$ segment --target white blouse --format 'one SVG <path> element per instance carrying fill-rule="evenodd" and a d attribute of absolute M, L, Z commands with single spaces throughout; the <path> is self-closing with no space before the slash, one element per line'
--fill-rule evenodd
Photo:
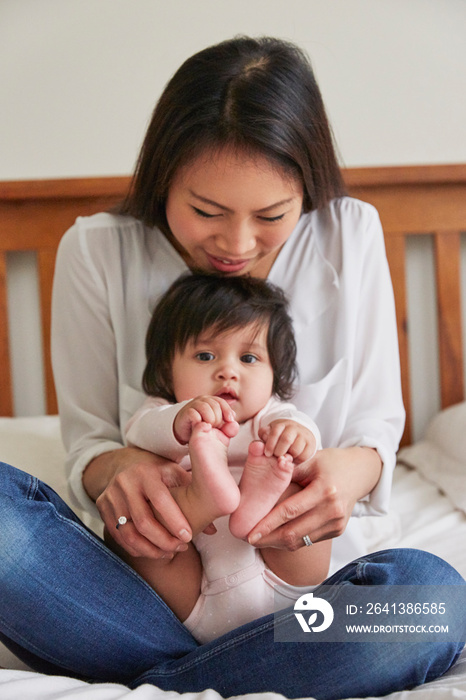
<path fill-rule="evenodd" d="M 355 505 L 353 516 L 383 514 L 387 509 L 396 452 L 404 423 L 394 302 L 381 225 L 376 211 L 371 205 L 346 197 L 332 201 L 328 208 L 303 215 L 275 261 L 267 279 L 284 289 L 289 299 L 298 349 L 299 385 L 292 400 L 299 410 L 310 416 L 320 428 L 323 447 L 367 446 L 376 448 L 384 464 L 381 478 L 371 493 Z M 82 472 L 94 457 L 124 445 L 123 431 L 128 420 L 146 399 L 140 384 L 145 363 L 144 340 L 151 313 L 159 297 L 179 275 L 189 270 L 181 257 L 158 229 L 147 227 L 133 218 L 103 213 L 79 219 L 63 237 L 58 252 L 54 285 L 52 327 L 52 358 L 71 489 L 79 504 L 97 516 L 96 506 L 87 495 L 82 484 Z M 332 570 L 364 552 L 363 542 L 358 534 L 357 518 L 352 517 L 344 534 L 335 540 Z"/>

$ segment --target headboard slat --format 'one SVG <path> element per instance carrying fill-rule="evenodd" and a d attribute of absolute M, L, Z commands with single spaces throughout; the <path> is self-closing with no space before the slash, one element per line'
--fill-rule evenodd
<path fill-rule="evenodd" d="M 401 445 L 410 444 L 412 437 L 411 412 L 411 397 L 409 363 L 409 329 L 407 311 L 406 256 L 406 242 L 404 234 L 389 234 L 385 239 L 387 258 L 393 283 L 396 309 L 397 313 L 397 325 L 400 357 L 402 389 L 404 402 L 407 409 L 406 423 Z"/>
<path fill-rule="evenodd" d="M 0 415 L 13 415 L 12 381 L 11 374 L 9 342 L 8 306 L 7 291 L 7 278 L 6 253 L 0 250 Z"/>
<path fill-rule="evenodd" d="M 441 403 L 442 407 L 446 407 L 464 400 L 464 384 L 461 307 L 461 287 L 459 262 L 460 258 L 460 233 L 456 231 L 437 231 L 434 236 L 435 246 L 435 261 L 437 290 L 439 351 Z"/>
<path fill-rule="evenodd" d="M 56 250 L 52 249 L 38 250 L 38 270 L 41 301 L 41 314 L 44 362 L 44 373 L 46 408 L 48 414 L 54 414 L 58 412 L 57 400 L 54 385 L 53 374 L 51 362 L 51 344 L 50 340 L 51 330 L 51 303 L 53 279 L 56 255 Z"/>

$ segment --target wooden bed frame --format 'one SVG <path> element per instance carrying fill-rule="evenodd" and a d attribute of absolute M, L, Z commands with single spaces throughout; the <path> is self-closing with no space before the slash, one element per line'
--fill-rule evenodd
<path fill-rule="evenodd" d="M 402 372 L 403 392 L 408 418 L 402 444 L 408 444 L 412 437 L 412 425 L 408 342 L 409 330 L 406 293 L 406 243 L 409 236 L 432 236 L 434 241 L 439 355 L 439 371 L 441 390 L 441 408 L 464 400 L 464 384 L 461 307 L 460 262 L 460 235 L 466 231 L 466 164 L 451 165 L 347 169 L 344 173 L 349 194 L 375 205 L 379 212 L 385 232 L 387 252 L 395 291 Z M 61 236 L 79 215 L 86 215 L 110 208 L 123 198 L 129 184 L 129 177 L 0 182 L 0 416 L 14 416 L 10 357 L 6 275 L 6 260 L 8 251 L 33 251 L 37 254 L 44 357 L 47 413 L 54 414 L 57 410 L 50 360 L 50 308 L 53 274 L 56 251 Z"/>

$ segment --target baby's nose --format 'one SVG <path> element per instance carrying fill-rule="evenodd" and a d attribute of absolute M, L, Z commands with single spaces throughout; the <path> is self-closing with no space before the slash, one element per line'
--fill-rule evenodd
<path fill-rule="evenodd" d="M 224 379 L 231 379 L 237 377 L 237 373 L 236 369 L 232 363 L 226 363 L 218 369 L 218 373 L 219 378 Z"/>

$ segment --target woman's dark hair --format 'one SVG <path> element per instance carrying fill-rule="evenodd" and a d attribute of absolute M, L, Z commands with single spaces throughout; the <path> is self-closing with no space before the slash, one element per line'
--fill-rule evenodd
<path fill-rule="evenodd" d="M 296 346 L 286 298 L 282 290 L 260 279 L 248 277 L 219 277 L 211 275 L 194 274 L 180 277 L 160 299 L 154 311 L 146 336 L 146 352 L 147 362 L 143 377 L 143 388 L 147 394 L 163 398 L 173 403 L 177 401 L 172 389 L 172 362 L 176 351 L 182 352 L 190 341 L 194 342 L 207 331 L 211 336 L 252 324 L 259 328 L 264 324 L 268 324 L 267 347 L 273 374 L 273 393 L 282 399 L 290 398 L 294 381 L 297 375 L 296 356 Z"/>
<path fill-rule="evenodd" d="M 279 39 L 267 37 L 260 38 L 238 37 L 204 49 L 185 61 L 168 83 L 156 106 L 144 140 L 128 196 L 120 209 L 120 213 L 131 215 L 151 226 L 156 225 L 168 233 L 165 209 L 169 189 L 177 172 L 203 152 L 227 148 L 265 157 L 273 164 L 302 183 L 304 194 L 303 211 L 325 207 L 331 199 L 345 194 L 345 188 L 335 153 L 331 131 L 322 98 L 309 61 L 305 53 L 295 45 Z"/>

